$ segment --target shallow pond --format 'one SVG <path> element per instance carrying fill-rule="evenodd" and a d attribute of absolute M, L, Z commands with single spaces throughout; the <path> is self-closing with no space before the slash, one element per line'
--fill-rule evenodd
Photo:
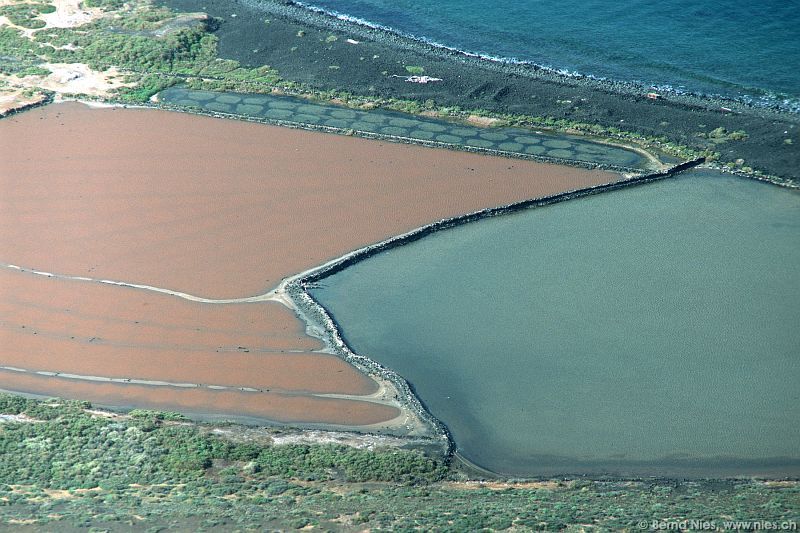
<path fill-rule="evenodd" d="M 179 87 L 173 87 L 159 93 L 159 100 L 164 103 L 177 106 L 231 114 L 277 122 L 327 127 L 422 141 L 429 141 L 473 148 L 493 150 L 543 158 L 552 158 L 631 168 L 646 169 L 649 161 L 637 152 L 620 147 L 596 143 L 579 136 L 551 134 L 516 128 L 490 128 L 473 126 L 385 110 L 359 110 L 293 97 L 262 94 L 243 94 L 192 90 Z"/>
<path fill-rule="evenodd" d="M 800 193 L 706 171 L 694 171 L 681 177 L 466 224 L 369 258 L 321 281 L 311 294 L 331 312 L 352 349 L 395 370 L 409 381 L 432 413 L 449 427 L 462 456 L 482 467 L 509 475 L 601 474 L 707 476 L 741 474 L 800 474 L 800 282 Z"/>

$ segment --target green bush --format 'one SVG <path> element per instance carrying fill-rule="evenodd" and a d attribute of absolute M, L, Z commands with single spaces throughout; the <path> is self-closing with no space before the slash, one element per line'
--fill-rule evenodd
<path fill-rule="evenodd" d="M 118 9 L 124 6 L 124 0 L 84 0 L 83 4 L 89 8 L 103 8 L 109 10 Z"/>
<path fill-rule="evenodd" d="M 446 468 L 442 463 L 425 456 L 421 452 L 390 450 L 373 452 L 340 445 L 286 445 L 264 448 L 256 459 L 264 473 L 277 476 L 319 479 L 331 479 L 339 477 L 351 482 L 378 481 L 392 481 L 404 483 L 432 482 L 443 478 L 446 473 Z"/>
<path fill-rule="evenodd" d="M 50 70 L 36 66 L 29 66 L 17 72 L 17 76 L 24 77 L 29 75 L 42 76 L 48 76 L 51 72 Z"/>
<path fill-rule="evenodd" d="M 55 11 L 55 7 L 51 4 L 39 3 L 26 4 L 20 4 L 8 5 L 0 7 L 0 15 L 6 16 L 12 24 L 26 28 L 33 29 L 43 28 L 46 24 L 43 20 L 36 18 L 41 14 L 47 14 Z"/>
<path fill-rule="evenodd" d="M 174 423 L 184 418 L 178 414 L 143 410 L 132 410 L 128 419 L 111 419 L 93 416 L 85 411 L 89 403 L 60 401 L 56 404 L 0 394 L 0 413 L 24 414 L 42 422 L 4 424 L 0 436 L 0 457 L 15 457 L 14 461 L 0 460 L 0 484 L 33 484 L 57 489 L 92 488 L 104 483 L 116 486 L 121 478 L 130 483 L 150 484 L 163 482 L 182 483 L 203 478 L 218 460 L 236 465 L 218 473 L 226 486 L 239 486 L 245 478 L 265 479 L 271 476 L 305 479 L 328 479 L 341 478 L 351 481 L 391 481 L 404 483 L 431 482 L 442 478 L 446 472 L 444 464 L 415 451 L 387 450 L 374 452 L 337 445 L 296 445 L 262 446 L 251 443 L 236 443 L 201 432 L 194 425 Z"/>

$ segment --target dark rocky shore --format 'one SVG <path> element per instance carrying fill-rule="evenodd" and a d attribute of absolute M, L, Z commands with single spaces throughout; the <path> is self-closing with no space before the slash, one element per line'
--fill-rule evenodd
<path fill-rule="evenodd" d="M 648 88 L 623 83 L 565 76 L 529 65 L 516 65 L 485 60 L 430 45 L 394 34 L 344 21 L 279 0 L 164 0 L 164 4 L 178 11 L 204 11 L 218 20 L 219 55 L 250 66 L 271 65 L 285 79 L 301 83 L 318 90 L 344 90 L 354 94 L 423 101 L 432 100 L 439 106 L 458 106 L 465 110 L 481 109 L 493 112 L 543 116 L 617 128 L 647 136 L 663 136 L 676 143 L 719 152 L 722 162 L 743 159 L 738 163 L 782 178 L 798 180 L 800 172 L 800 117 L 770 109 L 748 107 L 736 102 L 670 95 L 654 100 L 647 98 Z M 409 76 L 407 66 L 424 68 L 424 74 L 443 80 L 426 84 L 409 83 L 399 76 Z M 709 133 L 718 128 L 746 133 L 743 139 L 710 139 Z"/>
<path fill-rule="evenodd" d="M 367 246 L 287 281 L 282 290 L 293 301 L 296 310 L 307 325 L 307 330 L 322 340 L 329 349 L 365 373 L 381 381 L 389 381 L 399 393 L 398 399 L 406 409 L 414 413 L 430 432 L 430 440 L 425 442 L 428 447 L 448 457 L 458 457 L 461 469 L 474 475 L 495 477 L 494 473 L 470 462 L 457 454 L 456 444 L 445 424 L 433 416 L 414 391 L 411 384 L 392 370 L 367 357 L 354 353 L 341 335 L 341 329 L 331 313 L 312 297 L 308 290 L 311 285 L 352 265 L 382 252 L 416 241 L 433 233 L 486 218 L 557 203 L 581 197 L 603 193 L 669 178 L 703 163 L 702 159 L 685 162 L 668 169 L 615 182 L 528 200 L 482 210 L 438 221 L 401 235 Z"/>

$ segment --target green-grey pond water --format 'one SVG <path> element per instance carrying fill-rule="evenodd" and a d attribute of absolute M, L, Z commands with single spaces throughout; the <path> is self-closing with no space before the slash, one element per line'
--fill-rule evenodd
<path fill-rule="evenodd" d="M 496 217 L 438 232 L 418 241 L 376 255 L 322 280 L 311 295 L 332 313 L 350 347 L 396 371 L 411 383 L 429 410 L 449 427 L 461 455 L 479 466 L 508 475 L 593 474 L 691 476 L 800 474 L 800 282 L 800 192 L 705 171 L 696 171 L 677 178 Z"/>

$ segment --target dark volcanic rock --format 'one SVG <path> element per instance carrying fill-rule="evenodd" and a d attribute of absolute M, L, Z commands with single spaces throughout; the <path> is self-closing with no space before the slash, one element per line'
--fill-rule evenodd
<path fill-rule="evenodd" d="M 561 118 L 616 127 L 646 135 L 663 135 L 675 142 L 699 148 L 711 148 L 720 153 L 723 161 L 742 158 L 745 165 L 785 178 L 800 178 L 800 117 L 764 109 L 749 108 L 737 103 L 675 96 L 653 100 L 646 98 L 647 89 L 624 83 L 565 77 L 533 66 L 497 63 L 434 47 L 400 36 L 342 21 L 285 3 L 275 1 L 199 0 L 164 0 L 165 4 L 178 11 L 203 11 L 220 20 L 217 32 L 220 56 L 236 60 L 246 65 L 269 65 L 277 69 L 283 77 L 321 90 L 340 89 L 363 95 L 435 101 L 438 105 Z M 748 139 L 713 144 L 697 135 L 721 127 L 729 131 L 745 130 Z M 406 66 L 423 67 L 426 75 L 442 78 L 441 82 L 422 84 L 409 83 L 391 75 L 407 76 Z M 784 143 L 786 138 L 794 138 L 794 144 Z M 723 106 L 734 111 L 722 112 Z"/>

